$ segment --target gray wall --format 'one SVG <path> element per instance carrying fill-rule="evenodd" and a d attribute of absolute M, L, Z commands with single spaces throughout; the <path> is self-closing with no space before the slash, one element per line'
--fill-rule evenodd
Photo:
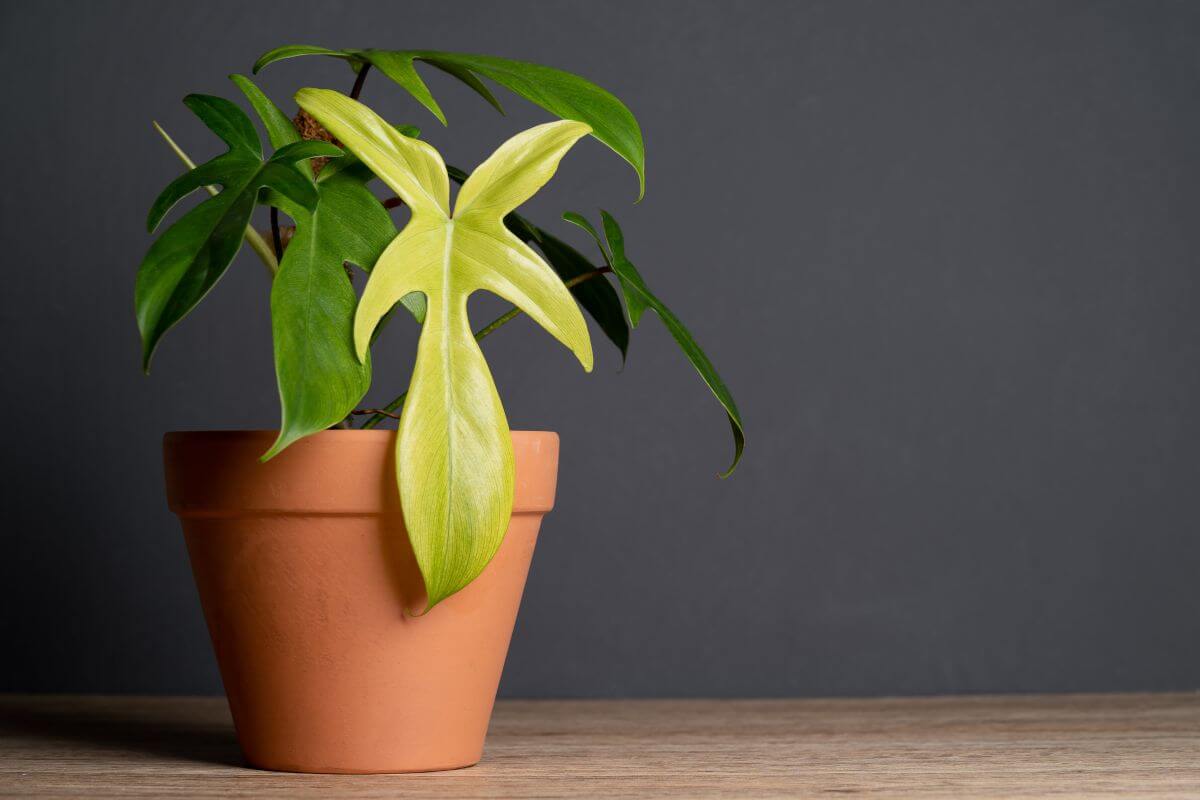
<path fill-rule="evenodd" d="M 737 394 L 750 434 L 745 466 L 728 482 L 713 478 L 730 455 L 725 419 L 655 318 L 638 331 L 627 367 L 600 341 L 597 372 L 584 376 L 566 351 L 528 323 L 514 324 L 486 344 L 513 426 L 558 429 L 564 438 L 559 505 L 545 524 L 503 685 L 509 695 L 795 695 L 1196 688 L 1200 683 L 1200 421 L 1200 306 L 1196 274 L 1200 243 L 1200 5 L 1182 3 L 735 2 L 237 3 L 5 3 L 0 54 L 5 84 L 2 327 L 3 627 L 2 690 L 218 693 L 220 687 L 176 522 L 163 506 L 159 444 L 165 429 L 271 427 L 276 420 L 265 275 L 247 252 L 195 315 L 166 339 L 152 377 L 139 375 L 132 278 L 149 241 L 141 225 L 150 199 L 180 168 L 148 124 L 156 117 L 198 158 L 214 154 L 213 141 L 178 101 L 187 91 L 233 94 L 225 78 L 277 43 L 456 49 L 520 57 L 576 70 L 613 90 L 638 114 L 647 138 L 649 192 L 636 207 L 634 173 L 596 142 L 582 145 L 527 212 L 580 243 L 555 217 L 562 208 L 611 208 L 626 225 L 633 260 L 694 330 Z M 394 121 L 416 122 L 453 161 L 474 165 L 503 137 L 546 117 L 514 97 L 505 118 L 436 73 L 429 79 L 452 121 L 444 130 L 397 88 L 373 75 L 363 96 Z M 278 99 L 304 84 L 348 88 L 350 74 L 337 63 L 309 58 L 269 68 L 262 83 Z M 392 326 L 370 402 L 384 401 L 406 384 L 414 331 Z"/>

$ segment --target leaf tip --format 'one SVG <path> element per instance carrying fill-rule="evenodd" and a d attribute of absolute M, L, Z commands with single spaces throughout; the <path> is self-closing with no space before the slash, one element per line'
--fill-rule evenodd
<path fill-rule="evenodd" d="M 723 479 L 729 478 L 737 468 L 742 458 L 744 451 L 745 438 L 739 422 L 736 422 L 731 415 L 729 422 L 734 429 L 735 447 L 735 451 L 733 460 L 730 466 L 723 472 L 718 472 L 718 478 Z"/>
<path fill-rule="evenodd" d="M 266 463 L 285 449 L 299 437 L 289 433 L 288 431 L 281 429 L 276 439 L 269 449 L 261 455 L 258 459 L 260 463 Z"/>

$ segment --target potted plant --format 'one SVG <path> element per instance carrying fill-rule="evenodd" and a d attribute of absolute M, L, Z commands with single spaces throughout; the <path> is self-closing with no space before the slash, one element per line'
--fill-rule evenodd
<path fill-rule="evenodd" d="M 554 432 L 511 431 L 478 342 L 519 315 L 531 317 L 591 370 L 593 353 L 581 306 L 624 357 L 631 332 L 648 309 L 656 312 L 723 407 L 734 432 L 734 469 L 743 449 L 742 424 L 733 398 L 682 322 L 654 295 L 628 257 L 614 216 L 602 211 L 599 231 L 578 213 L 563 214 L 596 241 L 601 258 L 597 264 L 515 210 L 550 179 L 570 147 L 590 134 L 630 163 L 644 189 L 643 144 L 637 121 L 619 99 L 582 78 L 553 68 L 494 57 L 429 51 L 341 50 L 291 45 L 263 54 L 253 71 L 294 56 L 319 55 L 345 61 L 355 73 L 350 93 L 304 87 L 294 95 L 300 110 L 291 120 L 244 75 L 231 76 L 266 131 L 273 152 L 266 156 L 255 125 L 236 103 L 219 97 L 191 94 L 183 101 L 228 149 L 198 167 L 158 128 L 189 170 L 166 186 L 151 207 L 147 224 L 152 233 L 177 203 L 200 188 L 212 195 L 173 221 L 149 248 L 136 277 L 136 311 L 146 370 L 161 338 L 206 297 L 246 242 L 268 269 L 276 375 L 283 414 L 278 431 L 169 433 L 163 440 L 168 501 L 179 516 L 240 743 L 250 764 L 269 769 L 320 772 L 424 771 L 468 766 L 478 761 L 541 517 L 553 504 L 559 442 Z M 442 69 L 500 108 L 483 78 L 501 84 L 557 118 L 511 137 L 470 174 L 449 166 L 416 128 L 387 122 L 357 99 L 372 69 L 398 84 L 444 123 L 446 118 L 414 66 L 418 62 Z M 371 382 L 370 346 L 381 328 L 390 321 L 422 325 L 409 391 L 379 409 L 358 408 Z M 512 303 L 510 312 L 472 332 L 465 302 L 474 291 L 488 291 Z M 259 205 L 270 208 L 270 235 L 251 227 Z M 399 232 L 389 211 L 404 204 L 412 214 Z M 359 298 L 353 270 L 368 273 Z M 396 431 L 376 427 L 389 417 L 399 420 Z"/>

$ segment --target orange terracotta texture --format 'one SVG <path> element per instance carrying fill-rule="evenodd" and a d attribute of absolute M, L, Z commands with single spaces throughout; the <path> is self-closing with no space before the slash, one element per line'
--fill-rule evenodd
<path fill-rule="evenodd" d="M 479 759 L 542 516 L 553 507 L 559 438 L 550 432 L 512 432 L 517 467 L 514 513 L 501 550 L 477 580 L 421 617 L 404 613 L 424 608 L 423 586 L 404 528 L 392 465 L 395 431 L 324 431 L 296 443 L 267 463 L 257 461 L 276 436 L 268 431 L 170 433 L 163 439 L 168 503 L 181 520 L 193 570 L 241 746 L 249 763 L 263 769 L 328 773 L 425 772 L 469 766 Z"/>

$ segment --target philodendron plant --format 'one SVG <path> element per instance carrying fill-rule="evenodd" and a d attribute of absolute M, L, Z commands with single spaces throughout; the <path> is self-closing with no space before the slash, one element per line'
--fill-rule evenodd
<path fill-rule="evenodd" d="M 617 219 L 602 210 L 600 230 L 576 212 L 563 214 L 598 244 L 599 264 L 515 211 L 554 175 L 561 159 L 578 140 L 591 134 L 634 167 L 644 192 L 644 148 L 637 120 L 616 97 L 578 76 L 548 67 L 494 57 L 430 51 L 342 50 L 290 45 L 263 54 L 253 71 L 294 56 L 321 55 L 346 61 L 356 74 L 350 96 L 329 89 L 301 88 L 294 97 L 301 110 L 291 119 L 245 75 L 230 76 L 263 125 L 274 152 L 267 156 L 252 120 L 235 103 L 217 96 L 189 95 L 183 101 L 229 150 L 197 167 L 162 129 L 158 131 L 190 170 L 167 185 L 151 207 L 147 226 L 153 232 L 176 203 L 201 187 L 212 195 L 171 224 L 150 247 L 137 273 L 135 304 L 146 370 L 162 335 L 189 313 L 221 278 L 245 240 L 271 273 L 270 307 L 282 418 L 278 437 L 262 459 L 272 458 L 299 439 L 328 428 L 348 428 L 357 414 L 368 429 L 391 417 L 399 420 L 396 454 L 401 507 L 431 608 L 472 581 L 496 553 L 510 520 L 514 488 L 513 452 L 505 413 L 478 341 L 521 314 L 529 316 L 574 353 L 586 371 L 592 369 L 592 347 L 580 305 L 625 358 L 631 333 L 647 309 L 655 311 L 725 410 L 735 439 L 731 473 L 743 453 L 743 427 L 734 399 L 683 323 L 656 297 L 627 256 Z M 502 85 L 559 118 L 512 136 L 470 174 L 448 165 L 414 126 L 390 124 L 357 100 L 371 67 L 401 86 L 445 124 L 444 114 L 413 65 L 420 60 L 462 81 L 498 109 L 502 108 L 482 78 Z M 380 409 L 357 409 L 371 382 L 370 346 L 384 324 L 399 313 L 423 326 L 408 391 Z M 480 289 L 510 301 L 512 309 L 476 332 L 470 328 L 466 299 Z M 270 237 L 251 226 L 258 205 L 270 207 Z M 398 233 L 389 212 L 402 204 L 412 210 L 410 222 Z M 350 265 L 370 274 L 359 300 Z M 375 178 L 396 194 L 382 199 L 371 188 Z M 461 185 L 451 205 L 450 183 Z M 280 225 L 281 210 L 294 224 Z"/>

